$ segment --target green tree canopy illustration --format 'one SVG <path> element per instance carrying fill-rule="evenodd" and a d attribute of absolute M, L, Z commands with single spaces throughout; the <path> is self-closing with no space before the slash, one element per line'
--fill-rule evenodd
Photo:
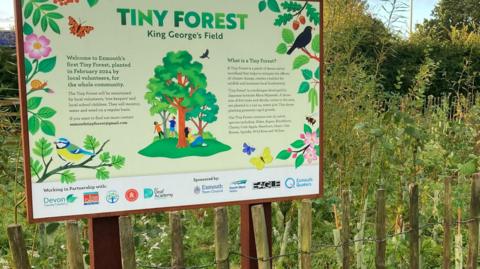
<path fill-rule="evenodd" d="M 188 112 L 192 111 L 197 107 L 203 106 L 206 101 L 205 92 L 199 89 L 206 89 L 207 83 L 206 76 L 202 73 L 203 65 L 193 60 L 192 56 L 186 51 L 179 51 L 177 52 L 169 52 L 163 59 L 163 65 L 160 65 L 155 68 L 155 76 L 149 80 L 147 87 L 154 94 L 156 98 L 163 99 L 169 104 L 177 110 L 178 128 L 178 148 L 183 148 L 187 147 L 187 142 L 184 131 L 186 124 L 186 116 Z"/>
<path fill-rule="evenodd" d="M 189 120 L 196 126 L 199 135 L 203 135 L 204 130 L 208 124 L 215 122 L 217 119 L 217 115 L 219 110 L 219 106 L 217 104 L 217 100 L 216 96 L 212 93 L 208 92 L 204 89 L 199 89 L 199 93 L 205 96 L 205 102 L 203 105 L 195 107 L 194 109 L 187 113 L 187 120 Z"/>

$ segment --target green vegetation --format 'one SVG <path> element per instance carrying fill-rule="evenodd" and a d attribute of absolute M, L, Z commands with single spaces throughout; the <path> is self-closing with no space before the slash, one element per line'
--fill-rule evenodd
<path fill-rule="evenodd" d="M 140 154 L 147 157 L 153 157 L 180 158 L 192 156 L 200 156 L 202 157 L 211 156 L 221 152 L 227 151 L 232 148 L 214 139 L 204 139 L 206 146 L 204 147 L 195 147 L 177 148 L 177 139 L 171 138 L 169 139 L 165 139 L 157 140 L 145 148 L 139 151 L 139 155 Z"/>

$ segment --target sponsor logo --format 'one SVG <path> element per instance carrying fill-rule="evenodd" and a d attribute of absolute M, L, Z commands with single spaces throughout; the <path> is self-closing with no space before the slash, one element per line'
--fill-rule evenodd
<path fill-rule="evenodd" d="M 119 201 L 119 193 L 117 191 L 113 190 L 109 191 L 108 191 L 106 195 L 106 201 L 111 204 L 115 204 L 116 203 Z"/>
<path fill-rule="evenodd" d="M 44 205 L 47 206 L 63 206 L 74 203 L 75 202 L 77 198 L 75 195 L 71 194 L 70 194 L 65 197 L 58 197 L 52 198 L 44 197 Z"/>
<path fill-rule="evenodd" d="M 313 178 L 297 178 L 295 179 L 290 177 L 285 180 L 285 186 L 289 189 L 296 188 L 300 188 L 309 187 L 313 186 Z"/>
<path fill-rule="evenodd" d="M 246 189 L 246 186 L 247 180 L 239 180 L 232 182 L 229 187 L 229 191 L 233 193 L 237 192 L 241 190 Z"/>
<path fill-rule="evenodd" d="M 84 205 L 95 205 L 99 204 L 99 193 L 97 192 L 87 192 L 83 194 Z"/>
<path fill-rule="evenodd" d="M 265 189 L 280 188 L 281 184 L 280 181 L 276 181 L 275 180 L 271 181 L 267 181 L 255 182 L 253 185 L 253 189 Z"/>
<path fill-rule="evenodd" d="M 126 200 L 130 202 L 134 202 L 135 201 L 138 199 L 139 195 L 138 191 L 135 189 L 130 189 L 126 191 L 125 196 Z"/>
<path fill-rule="evenodd" d="M 196 186 L 194 189 L 194 193 L 197 194 L 203 193 L 204 194 L 218 193 L 222 193 L 224 191 L 224 187 L 223 184 L 216 184 L 214 185 L 206 185 Z"/>
<path fill-rule="evenodd" d="M 166 189 L 155 188 L 154 191 L 154 198 L 157 199 L 162 199 L 173 198 L 173 193 L 168 193 L 164 190 Z"/>
<path fill-rule="evenodd" d="M 145 188 L 144 191 L 144 197 L 145 199 L 149 199 L 153 197 L 154 195 L 154 190 L 150 188 Z"/>

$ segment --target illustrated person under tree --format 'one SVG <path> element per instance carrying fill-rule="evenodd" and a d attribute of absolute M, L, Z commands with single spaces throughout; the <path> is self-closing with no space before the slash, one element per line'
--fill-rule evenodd
<path fill-rule="evenodd" d="M 187 139 L 187 140 L 191 147 L 206 147 L 207 145 L 204 141 L 203 137 L 199 135 L 197 136 L 193 135 L 190 128 L 186 126 L 185 131 L 185 135 Z"/>
<path fill-rule="evenodd" d="M 154 123 L 154 134 L 155 132 L 158 133 L 159 137 L 159 139 L 162 139 L 162 135 L 165 139 L 165 135 L 162 130 L 161 124 L 159 124 L 156 120 Z"/>
<path fill-rule="evenodd" d="M 175 135 L 176 120 L 175 116 L 172 116 L 171 120 L 169 122 L 169 127 L 170 137 L 174 137 Z"/>

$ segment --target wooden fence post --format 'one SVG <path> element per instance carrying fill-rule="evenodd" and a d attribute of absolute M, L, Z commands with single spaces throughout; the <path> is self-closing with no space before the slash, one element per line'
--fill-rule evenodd
<path fill-rule="evenodd" d="M 377 192 L 376 211 L 377 209 L 376 222 L 376 259 L 375 261 L 377 269 L 385 269 L 386 267 L 385 261 L 386 255 L 386 216 L 385 193 L 385 189 L 378 189 Z"/>
<path fill-rule="evenodd" d="M 31 269 L 26 248 L 21 225 L 15 224 L 13 225 L 9 225 L 7 228 L 10 250 L 12 254 L 13 264 L 14 262 L 15 269 Z"/>
<path fill-rule="evenodd" d="M 136 265 L 135 246 L 133 229 L 130 216 L 121 216 L 119 219 L 120 241 L 122 257 L 122 261 L 123 269 L 136 269 Z"/>
<path fill-rule="evenodd" d="M 470 216 L 471 220 L 469 224 L 468 250 L 467 269 L 477 269 L 478 250 L 479 228 L 480 203 L 480 174 L 475 174 L 472 180 L 471 189 Z"/>
<path fill-rule="evenodd" d="M 300 239 L 299 237 L 301 249 L 300 259 L 300 269 L 311 269 L 311 257 L 312 233 L 312 204 L 311 200 L 304 200 L 301 202 L 300 219 Z"/>
<path fill-rule="evenodd" d="M 227 207 L 215 208 L 215 244 L 216 266 L 217 269 L 230 269 L 229 260 L 229 254 L 228 231 L 228 216 Z"/>
<path fill-rule="evenodd" d="M 66 242 L 67 256 L 68 268 L 73 269 L 84 269 L 83 254 L 83 248 L 81 242 L 80 232 L 78 222 L 74 221 L 67 221 L 65 230 L 66 236 Z"/>
<path fill-rule="evenodd" d="M 350 228 L 349 224 L 350 208 L 350 194 L 349 190 L 343 190 L 342 193 L 342 228 L 341 232 L 342 246 L 343 260 L 342 264 L 342 269 L 349 269 L 350 267 L 350 253 L 349 249 L 350 237 Z"/>
<path fill-rule="evenodd" d="M 419 269 L 420 258 L 419 251 L 419 193 L 417 184 L 410 184 L 410 206 L 409 210 L 410 232 L 410 269 Z"/>
<path fill-rule="evenodd" d="M 443 269 L 449 269 L 451 262 L 451 242 L 452 238 L 451 233 L 453 216 L 452 215 L 451 187 L 451 183 L 452 177 L 446 177 L 444 183 L 444 228 L 443 251 Z"/>
<path fill-rule="evenodd" d="M 169 217 L 169 223 L 171 235 L 172 244 L 172 248 L 171 267 L 174 269 L 181 269 L 185 268 L 184 260 L 183 245 L 183 229 L 181 221 L 181 216 L 179 212 L 170 212 Z"/>
<path fill-rule="evenodd" d="M 254 232 L 255 237 L 256 247 L 258 262 L 258 269 L 270 269 L 271 267 L 270 255 L 266 221 L 265 216 L 263 205 L 256 205 L 251 207 Z"/>

